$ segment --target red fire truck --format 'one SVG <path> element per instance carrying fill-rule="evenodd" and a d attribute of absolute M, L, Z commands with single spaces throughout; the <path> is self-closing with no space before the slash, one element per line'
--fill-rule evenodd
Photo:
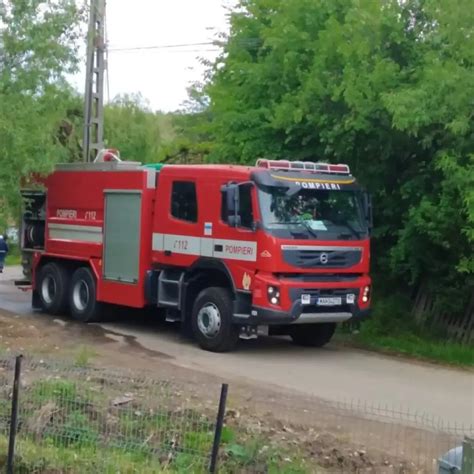
<path fill-rule="evenodd" d="M 53 173 L 42 180 L 44 189 L 23 191 L 26 207 L 23 220 L 22 243 L 24 254 L 30 256 L 33 304 L 52 314 L 69 312 L 75 320 L 90 322 L 99 320 L 104 305 L 111 304 L 135 308 L 151 307 L 166 314 L 168 319 L 188 324 L 201 348 L 215 352 L 232 350 L 239 338 L 253 338 L 262 332 L 278 335 L 290 335 L 296 344 L 320 347 L 330 340 L 338 322 L 360 319 L 368 315 L 371 295 L 369 235 L 371 227 L 371 206 L 369 197 L 356 183 L 347 166 L 322 163 L 258 160 L 255 166 L 211 165 L 145 165 L 120 160 L 114 153 L 105 153 L 96 163 L 59 165 Z"/>

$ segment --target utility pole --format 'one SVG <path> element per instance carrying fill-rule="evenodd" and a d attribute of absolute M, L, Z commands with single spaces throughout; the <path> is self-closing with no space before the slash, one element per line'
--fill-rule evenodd
<path fill-rule="evenodd" d="M 89 162 L 93 161 L 100 150 L 104 148 L 104 76 L 106 67 L 105 60 L 106 45 L 105 38 L 105 22 L 106 0 L 90 0 L 90 16 L 87 40 L 87 58 L 85 92 L 84 123 L 83 150 L 84 161 Z"/>

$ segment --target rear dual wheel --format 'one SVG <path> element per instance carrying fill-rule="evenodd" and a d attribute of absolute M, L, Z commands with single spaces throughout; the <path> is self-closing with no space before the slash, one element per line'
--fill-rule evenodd
<path fill-rule="evenodd" d="M 66 311 L 68 303 L 68 292 L 70 281 L 70 277 L 69 273 L 65 267 L 58 263 L 48 263 L 41 268 L 38 275 L 38 280 L 36 288 L 38 293 L 42 309 L 49 314 L 57 315 Z"/>
<path fill-rule="evenodd" d="M 94 322 L 99 320 L 102 310 L 102 304 L 97 301 L 96 292 L 96 283 L 95 278 L 90 269 L 85 267 L 81 267 L 74 272 L 71 281 L 69 295 L 69 304 L 72 317 L 77 321 L 86 322 Z"/>
<path fill-rule="evenodd" d="M 37 290 L 39 297 L 42 309 L 49 314 L 56 315 L 66 312 L 69 306 L 72 317 L 77 320 L 83 322 L 93 322 L 99 319 L 102 307 L 102 304 L 97 301 L 96 294 L 96 284 L 94 276 L 89 268 L 81 267 L 74 271 L 71 278 L 70 269 L 60 263 L 53 262 L 45 265 L 40 269 L 38 276 Z"/>

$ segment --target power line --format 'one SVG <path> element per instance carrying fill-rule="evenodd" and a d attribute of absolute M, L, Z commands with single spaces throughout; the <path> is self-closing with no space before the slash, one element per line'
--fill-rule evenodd
<path fill-rule="evenodd" d="M 162 53 L 166 54 L 173 53 L 171 54 L 180 53 L 201 53 L 212 52 L 216 53 L 220 51 L 220 49 L 188 49 L 184 50 L 169 50 L 161 51 L 149 50 L 149 52 L 158 53 Z M 132 53 L 135 51 L 131 51 L 125 50 L 127 51 L 111 51 L 112 55 L 116 53 Z"/>
<path fill-rule="evenodd" d="M 191 43 L 175 44 L 159 45 L 143 46 L 127 47 L 123 47 L 109 48 L 109 52 L 124 51 L 148 50 L 159 49 L 170 49 L 187 47 L 204 46 L 215 46 L 216 43 L 212 42 L 203 42 L 199 43 Z"/>
<path fill-rule="evenodd" d="M 190 47 L 213 46 L 216 50 L 220 47 L 224 46 L 229 43 L 222 41 L 211 41 L 209 42 L 199 42 L 189 43 L 175 44 L 153 45 L 134 46 L 126 47 L 114 47 L 108 48 L 110 52 L 139 51 L 140 50 L 152 50 L 175 49 Z M 236 44 L 250 46 L 256 46 L 262 43 L 261 38 L 244 38 L 240 39 L 232 40 L 231 44 Z"/>

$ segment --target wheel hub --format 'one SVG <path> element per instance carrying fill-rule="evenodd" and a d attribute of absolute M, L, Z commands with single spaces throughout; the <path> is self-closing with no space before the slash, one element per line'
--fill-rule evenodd
<path fill-rule="evenodd" d="M 221 317 L 220 312 L 216 305 L 212 303 L 206 303 L 200 310 L 197 317 L 198 328 L 202 334 L 209 338 L 215 337 L 220 330 L 221 326 Z"/>
<path fill-rule="evenodd" d="M 42 297 L 45 303 L 50 304 L 52 303 L 55 297 L 57 288 L 56 287 L 56 283 L 54 279 L 54 278 L 49 275 L 47 275 L 43 280 L 41 287 L 41 291 Z"/>
<path fill-rule="evenodd" d="M 90 297 L 89 288 L 87 284 L 84 280 L 79 280 L 75 285 L 73 291 L 73 301 L 75 306 L 79 311 L 83 311 L 87 308 L 89 301 Z"/>

